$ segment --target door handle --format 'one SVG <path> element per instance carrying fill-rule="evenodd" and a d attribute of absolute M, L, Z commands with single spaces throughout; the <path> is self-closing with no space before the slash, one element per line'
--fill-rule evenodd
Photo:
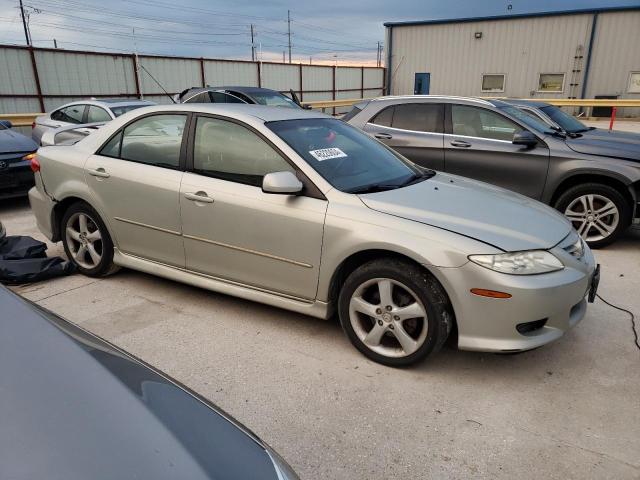
<path fill-rule="evenodd" d="M 193 193 L 185 193 L 184 196 L 186 199 L 197 202 L 208 203 L 213 203 L 214 199 L 208 196 L 207 196 L 206 192 L 200 191 L 199 192 Z"/>
<path fill-rule="evenodd" d="M 462 148 L 467 148 L 471 147 L 471 144 L 465 141 L 458 140 L 454 140 L 450 142 L 451 147 L 452 146 Z"/>
<path fill-rule="evenodd" d="M 378 139 L 384 139 L 389 140 L 393 138 L 392 135 L 385 133 L 377 133 L 373 135 L 375 136 L 374 137 Z"/>
<path fill-rule="evenodd" d="M 92 169 L 88 169 L 87 172 L 91 175 L 96 177 L 105 178 L 109 178 L 110 174 L 106 172 L 104 168 L 100 167 L 94 170 Z"/>

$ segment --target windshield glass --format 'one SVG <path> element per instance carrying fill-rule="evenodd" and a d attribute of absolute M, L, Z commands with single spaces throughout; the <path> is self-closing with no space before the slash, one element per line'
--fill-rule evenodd
<path fill-rule="evenodd" d="M 589 128 L 574 117 L 565 112 L 561 108 L 551 105 L 540 108 L 540 110 L 548 116 L 564 130 L 569 133 L 577 133 L 589 130 Z"/>
<path fill-rule="evenodd" d="M 300 108 L 295 102 L 288 97 L 277 92 L 251 92 L 250 94 L 253 99 L 258 103 L 262 105 L 271 106 L 277 106 L 293 108 Z"/>
<path fill-rule="evenodd" d="M 337 119 L 325 118 L 268 122 L 266 125 L 300 155 L 311 166 L 334 187 L 342 191 L 349 192 L 363 191 L 369 187 L 376 185 L 392 188 L 403 185 L 422 174 L 412 163 L 402 159 L 380 143 L 359 130 Z"/>
<path fill-rule="evenodd" d="M 517 107 L 511 106 L 502 106 L 501 110 L 524 123 L 529 127 L 540 132 L 549 133 L 555 133 L 551 130 L 549 125 L 540 119 L 524 111 Z"/>
<path fill-rule="evenodd" d="M 128 112 L 145 106 L 149 106 L 150 105 L 140 104 L 134 104 L 132 105 L 121 106 L 115 107 L 110 107 L 111 110 L 115 116 L 116 117 L 118 117 Z"/>

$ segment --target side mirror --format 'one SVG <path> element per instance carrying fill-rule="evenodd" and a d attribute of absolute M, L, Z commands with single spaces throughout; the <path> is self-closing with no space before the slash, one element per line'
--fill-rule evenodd
<path fill-rule="evenodd" d="M 522 131 L 514 133 L 512 143 L 516 145 L 522 145 L 530 148 L 536 146 L 538 143 L 538 141 L 534 134 L 527 130 L 522 130 Z"/>
<path fill-rule="evenodd" d="M 8 120 L 0 120 L 0 125 L 7 129 L 11 129 L 12 127 L 12 123 Z"/>
<path fill-rule="evenodd" d="M 290 171 L 283 171 L 279 172 L 275 172 L 267 174 L 263 177 L 262 190 L 264 193 L 283 194 L 296 194 L 302 191 L 303 185 L 297 177 Z"/>

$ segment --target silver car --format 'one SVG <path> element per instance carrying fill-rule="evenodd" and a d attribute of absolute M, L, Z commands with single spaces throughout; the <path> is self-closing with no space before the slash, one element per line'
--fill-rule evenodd
<path fill-rule="evenodd" d="M 52 241 L 62 241 L 66 252 L 83 274 L 100 277 L 125 267 L 325 319 L 337 313 L 349 339 L 367 358 L 396 367 L 413 363 L 438 350 L 451 334 L 460 349 L 503 352 L 523 351 L 556 340 L 584 317 L 589 293 L 593 297 L 599 276 L 593 255 L 565 217 L 541 203 L 491 185 L 419 167 L 357 129 L 337 119 L 304 110 L 248 105 L 215 105 L 189 104 L 145 108 L 126 114 L 74 144 L 41 147 L 35 185 L 28 195 L 41 232 Z"/>
<path fill-rule="evenodd" d="M 44 133 L 49 130 L 75 125 L 88 123 L 107 122 L 129 111 L 146 106 L 154 105 L 154 103 L 149 101 L 133 99 L 119 99 L 94 99 L 69 103 L 64 105 L 45 115 L 40 116 L 36 118 L 32 126 L 32 138 L 39 144 Z"/>

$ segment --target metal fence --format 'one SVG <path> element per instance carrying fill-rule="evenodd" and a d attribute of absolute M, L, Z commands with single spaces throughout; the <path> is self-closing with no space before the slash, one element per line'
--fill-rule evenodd
<path fill-rule="evenodd" d="M 189 87 L 211 85 L 238 85 L 263 87 L 285 92 L 293 89 L 302 101 L 318 101 L 374 97 L 384 95 L 384 68 L 343 66 L 328 66 L 183 57 L 140 55 L 137 60 L 144 68 L 136 68 L 136 56 L 132 54 L 95 52 L 4 45 L 0 45 L 0 113 L 21 113 L 49 111 L 65 103 L 90 97 L 102 98 L 143 98 L 159 103 L 171 103 L 154 79 L 172 95 Z"/>

